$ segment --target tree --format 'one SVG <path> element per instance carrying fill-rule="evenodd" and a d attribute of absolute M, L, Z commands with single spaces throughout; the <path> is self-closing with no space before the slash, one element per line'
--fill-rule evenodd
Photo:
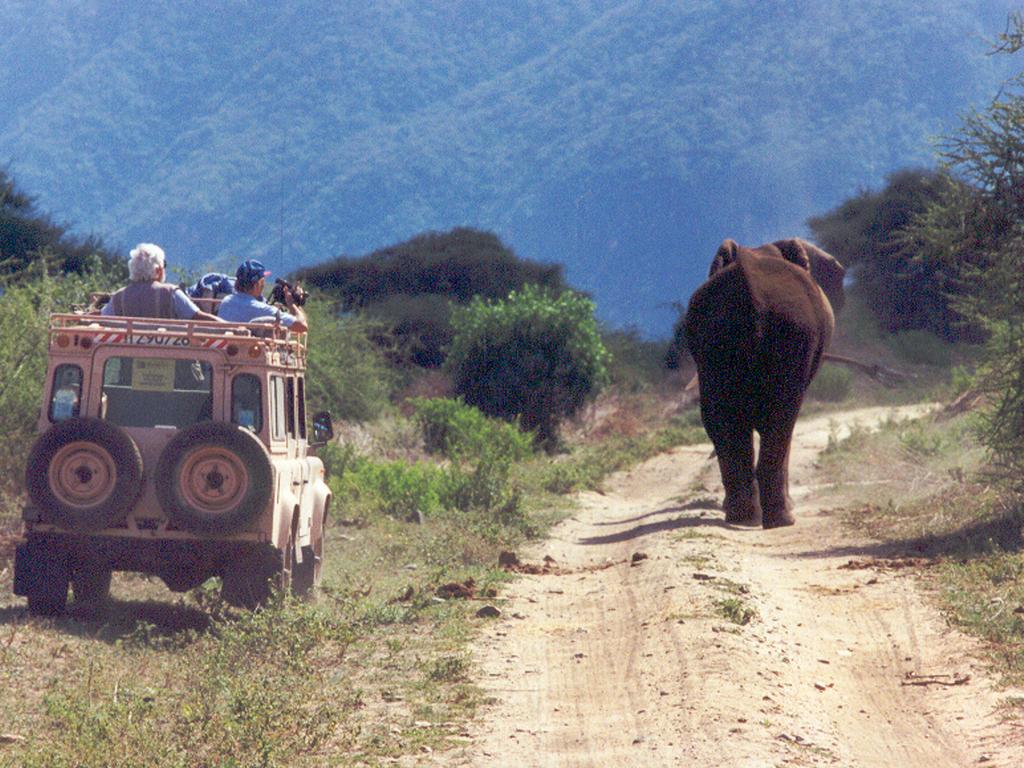
<path fill-rule="evenodd" d="M 396 362 L 409 362 L 425 367 L 437 367 L 444 361 L 444 349 L 452 339 L 449 303 L 465 304 L 475 296 L 497 300 L 530 283 L 558 291 L 566 288 L 561 265 L 542 264 L 519 258 L 492 233 L 468 228 L 456 228 L 444 233 L 429 232 L 358 258 L 340 257 L 320 265 L 301 270 L 294 276 L 306 285 L 316 287 L 339 300 L 344 312 L 358 312 L 381 323 L 385 330 L 377 342 L 389 349 Z"/>
<path fill-rule="evenodd" d="M 510 293 L 506 300 L 489 302 L 477 297 L 469 305 L 453 309 L 454 340 L 445 365 L 452 375 L 454 389 L 465 401 L 491 416 L 519 421 L 521 428 L 535 432 L 538 443 L 549 448 L 553 446 L 561 421 L 577 412 L 603 385 L 607 378 L 608 354 L 600 339 L 592 301 L 569 290 L 556 296 L 534 286 Z"/>
<path fill-rule="evenodd" d="M 962 290 L 953 304 L 961 314 L 982 326 L 990 334 L 985 345 L 985 362 L 978 375 L 978 384 L 993 396 L 996 405 L 987 415 L 985 441 L 997 460 L 1017 476 L 1024 467 L 1024 72 L 1008 84 L 986 110 L 965 117 L 959 133 L 945 139 L 940 152 L 951 174 L 963 183 L 949 185 L 910 230 L 909 235 L 925 257 L 956 270 Z M 995 46 L 996 53 L 1015 54 L 1024 47 L 1024 14 L 1011 14 L 1007 30 Z"/>
<path fill-rule="evenodd" d="M 881 328 L 890 333 L 924 328 L 948 340 L 981 340 L 981 329 L 971 324 L 954 308 L 949 294 L 956 289 L 958 277 L 956 265 L 932 259 L 921 259 L 907 236 L 908 227 L 953 186 L 960 184 L 946 172 L 923 169 L 905 169 L 888 175 L 885 187 L 877 192 L 865 191 L 822 216 L 807 221 L 817 243 L 840 260 L 850 271 L 853 281 L 850 291 L 859 295 L 877 318 Z"/>
<path fill-rule="evenodd" d="M 37 211 L 34 199 L 19 189 L 12 178 L 0 169 L 0 277 L 15 277 L 23 273 L 32 264 L 40 260 L 40 255 L 45 251 L 49 256 L 47 262 L 52 274 L 67 273 L 86 274 L 101 266 L 127 276 L 123 258 L 105 248 L 98 238 L 79 239 L 69 236 L 66 226 L 55 224 L 49 217 Z"/>

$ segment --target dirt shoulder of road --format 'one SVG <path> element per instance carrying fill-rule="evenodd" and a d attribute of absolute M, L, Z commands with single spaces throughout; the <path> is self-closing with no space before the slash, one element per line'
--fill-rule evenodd
<path fill-rule="evenodd" d="M 724 522 L 717 468 L 708 445 L 678 448 L 608 480 L 605 492 L 581 494 L 576 513 L 522 559 L 552 564 L 544 573 L 525 575 L 508 591 L 501 615 L 481 635 L 474 649 L 480 684 L 495 702 L 481 714 L 469 745 L 435 757 L 437 764 L 476 766 L 778 766 L 1018 766 L 1024 764 L 1024 727 L 1000 706 L 1007 695 L 986 676 L 975 641 L 951 629 L 923 595 L 911 571 L 885 566 L 872 542 L 858 539 L 837 524 L 815 486 L 814 461 L 835 431 L 852 422 L 867 427 L 893 415 L 893 408 L 876 408 L 802 420 L 798 425 L 791 458 L 791 489 L 798 523 L 793 527 L 769 531 L 736 528 Z M 903 416 L 921 411 L 903 407 Z"/>

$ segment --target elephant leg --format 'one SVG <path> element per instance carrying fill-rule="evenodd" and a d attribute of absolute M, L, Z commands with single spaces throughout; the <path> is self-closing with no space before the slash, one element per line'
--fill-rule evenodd
<path fill-rule="evenodd" d="M 754 461 L 753 430 L 731 426 L 711 435 L 715 447 L 726 497 L 723 504 L 727 522 L 739 525 L 757 526 L 762 524 L 762 509 L 754 473 Z"/>
<path fill-rule="evenodd" d="M 773 424 L 762 432 L 756 473 L 763 513 L 763 528 L 772 528 L 792 525 L 796 522 L 792 512 L 793 505 L 788 492 L 788 467 L 791 442 L 796 420 L 796 415 Z"/>

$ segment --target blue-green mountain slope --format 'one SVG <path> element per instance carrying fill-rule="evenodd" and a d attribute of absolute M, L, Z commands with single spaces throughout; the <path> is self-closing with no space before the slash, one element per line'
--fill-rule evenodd
<path fill-rule="evenodd" d="M 778 2 L 577 0 L 573 1 L 326 2 L 313 0 L 131 3 L 111 0 L 0 3 L 0 162 L 43 208 L 114 243 L 161 242 L 177 264 L 226 266 L 238 255 L 266 257 L 280 270 L 370 251 L 420 232 L 464 225 L 493 230 L 523 257 L 566 263 L 569 282 L 593 292 L 604 320 L 665 336 L 674 317 L 668 303 L 685 300 L 701 278 L 718 242 L 726 236 L 751 243 L 804 232 L 802 222 L 903 165 L 931 162 L 931 137 L 955 127 L 958 115 L 993 96 L 1006 73 L 1004 57 L 986 57 L 986 40 L 1002 30 L 1012 2 L 939 0 Z"/>

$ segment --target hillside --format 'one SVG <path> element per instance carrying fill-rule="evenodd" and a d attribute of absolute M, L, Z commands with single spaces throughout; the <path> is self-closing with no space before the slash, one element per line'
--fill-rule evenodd
<path fill-rule="evenodd" d="M 493 230 L 522 257 L 565 263 L 569 282 L 594 293 L 604 320 L 666 336 L 674 316 L 667 303 L 685 299 L 698 282 L 716 245 L 725 235 L 751 243 L 803 231 L 803 221 L 900 166 L 930 161 L 929 138 L 956 125 L 956 115 L 996 93 L 1005 62 L 985 57 L 985 41 L 1003 28 L 1008 1 L 906 0 L 895 19 L 890 3 L 793 2 L 784 7 L 746 2 L 641 3 L 618 0 L 492 4 L 471 0 L 449 4 L 282 2 L 268 9 L 240 1 L 207 5 L 200 13 L 174 2 L 154 3 L 143 16 L 120 0 L 50 1 L 0 5 L 0 24 L 11 32 L 0 43 L 0 70 L 19 75 L 0 80 L 0 162 L 49 211 L 111 242 L 126 244 L 145 238 L 163 243 L 174 262 L 195 266 L 232 263 L 232 254 L 264 255 L 282 270 L 368 252 L 423 231 L 465 225 Z"/>

